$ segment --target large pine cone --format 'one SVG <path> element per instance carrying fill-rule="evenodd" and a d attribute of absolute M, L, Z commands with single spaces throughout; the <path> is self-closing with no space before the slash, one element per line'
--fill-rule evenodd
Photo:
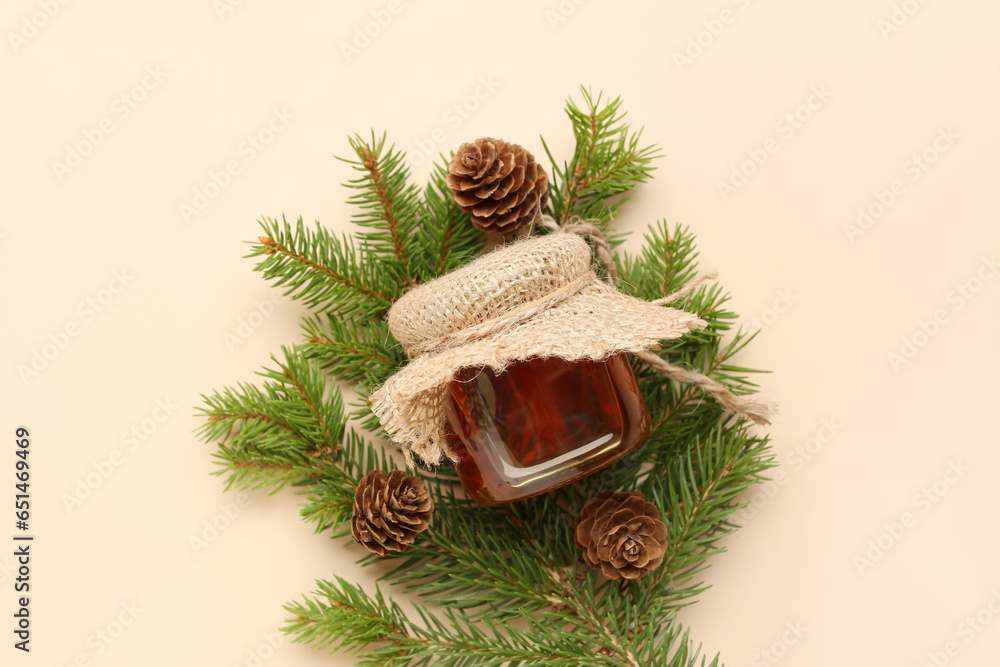
<path fill-rule="evenodd" d="M 414 542 L 416 535 L 428 527 L 433 509 L 433 502 L 420 479 L 406 475 L 403 471 L 395 470 L 390 473 L 375 469 L 359 482 L 355 495 L 351 525 L 353 538 L 368 550 L 382 556 L 389 552 L 400 552 Z"/>
<path fill-rule="evenodd" d="M 480 138 L 471 143 L 463 143 L 451 161 L 446 179 L 461 210 L 470 214 L 473 224 L 482 231 L 511 234 L 534 220 L 537 213 L 546 205 L 548 198 L 548 176 L 530 153 L 518 145 L 491 138 Z"/>
<path fill-rule="evenodd" d="M 646 501 L 642 493 L 636 491 L 629 493 L 603 490 L 585 504 L 576 519 L 575 541 L 582 548 L 585 561 L 592 567 L 599 567 L 608 579 L 637 579 L 658 567 L 662 562 L 667 542 L 667 529 L 656 506 Z"/>

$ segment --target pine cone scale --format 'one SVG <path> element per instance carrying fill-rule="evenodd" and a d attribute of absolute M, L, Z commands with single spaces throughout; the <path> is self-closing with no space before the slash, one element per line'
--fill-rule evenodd
<path fill-rule="evenodd" d="M 480 184 L 473 178 L 467 178 L 453 174 L 449 174 L 446 178 L 446 182 L 451 189 L 456 193 L 463 192 L 470 190 L 474 190 Z"/>
<path fill-rule="evenodd" d="M 483 197 L 491 195 L 496 198 L 505 198 L 516 186 L 514 177 L 509 176 L 498 183 L 496 189 L 492 192 L 484 194 Z M 477 190 L 477 196 L 481 193 Z"/>
<path fill-rule="evenodd" d="M 493 197 L 498 196 L 497 193 L 504 181 L 498 179 L 491 182 L 481 184 L 474 192 L 474 197 L 475 197 L 481 200 L 493 196 Z"/>
<path fill-rule="evenodd" d="M 486 200 L 471 207 L 471 213 L 475 216 L 482 218 L 487 218 L 493 215 L 494 212 L 501 208 L 503 202 L 492 200 Z M 504 212 L 508 209 L 504 208 L 500 213 Z"/>

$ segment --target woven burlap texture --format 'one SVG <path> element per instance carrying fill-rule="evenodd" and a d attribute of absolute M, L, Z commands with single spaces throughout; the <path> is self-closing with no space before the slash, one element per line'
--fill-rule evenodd
<path fill-rule="evenodd" d="M 590 246 L 578 235 L 555 231 L 542 236 L 532 236 L 496 250 L 451 273 L 417 287 L 400 298 L 388 312 L 388 327 L 412 360 L 370 396 L 371 407 L 392 440 L 401 447 L 410 465 L 415 455 L 430 466 L 440 464 L 445 458 L 456 459 L 445 438 L 446 412 L 450 398 L 448 386 L 460 368 L 487 367 L 499 372 L 513 361 L 541 357 L 602 360 L 616 354 L 656 349 L 662 340 L 677 338 L 690 331 L 707 325 L 694 314 L 631 297 L 602 282 L 593 271 Z"/>

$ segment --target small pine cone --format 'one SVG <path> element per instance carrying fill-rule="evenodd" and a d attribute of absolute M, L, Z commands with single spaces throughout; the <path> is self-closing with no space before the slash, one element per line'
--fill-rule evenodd
<path fill-rule="evenodd" d="M 531 154 L 521 146 L 492 138 L 480 138 L 471 143 L 463 143 L 451 161 L 446 179 L 461 210 L 470 214 L 473 224 L 482 231 L 509 235 L 533 221 L 538 211 L 545 207 L 548 199 L 548 176 Z"/>
<path fill-rule="evenodd" d="M 416 535 L 428 527 L 433 509 L 433 502 L 420 479 L 406 475 L 402 470 L 395 470 L 389 473 L 379 470 L 372 470 L 358 485 L 355 495 L 351 525 L 354 540 L 372 552 L 382 556 L 391 551 L 396 552 L 402 551 L 414 542 Z"/>
<path fill-rule="evenodd" d="M 575 540 L 582 549 L 585 561 L 592 567 L 599 567 L 608 579 L 636 579 L 659 567 L 662 562 L 667 542 L 667 529 L 656 506 L 646 501 L 642 493 L 635 491 L 630 493 L 605 490 L 600 492 L 584 505 L 576 519 Z"/>

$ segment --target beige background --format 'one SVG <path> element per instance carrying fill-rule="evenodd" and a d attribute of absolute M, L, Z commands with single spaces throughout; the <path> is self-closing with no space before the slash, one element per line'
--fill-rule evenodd
<path fill-rule="evenodd" d="M 2 11 L 4 215 L 0 223 L 4 363 L 2 429 L 8 453 L 18 424 L 33 430 L 32 654 L 12 650 L 13 549 L 0 548 L 3 665 L 349 665 L 352 660 L 269 638 L 286 617 L 281 606 L 333 572 L 370 585 L 376 572 L 353 565 L 359 553 L 315 533 L 298 519 L 295 494 L 225 494 L 206 447 L 192 435 L 200 393 L 248 380 L 281 344 L 297 340 L 300 305 L 280 302 L 243 256 L 263 214 L 297 216 L 350 230 L 345 188 L 348 133 L 384 130 L 412 155 L 449 150 L 480 135 L 502 136 L 541 155 L 540 133 L 565 160 L 573 142 L 561 105 L 582 83 L 624 98 L 632 121 L 665 150 L 654 178 L 624 210 L 620 225 L 636 232 L 660 216 L 692 225 L 705 267 L 717 267 L 745 326 L 764 329 L 741 361 L 775 371 L 761 380 L 765 395 L 782 406 L 771 432 L 783 475 L 759 491 L 741 529 L 706 575 L 713 588 L 681 616 L 710 654 L 720 650 L 727 665 L 994 665 L 1000 652 L 1000 578 L 995 503 L 998 304 L 1000 97 L 999 4 L 992 2 L 725 0 L 698 3 L 522 2 L 518 3 L 185 1 L 176 2 L 9 0 Z M 0 485 L 0 507 L 13 504 L 13 457 Z M 218 190 L 209 184 L 231 161 L 238 170 Z M 0 534 L 6 544 L 14 531 L 11 507 Z M 214 195 L 195 216 L 196 191 Z M 427 162 L 416 159 L 414 179 L 424 183 Z M 257 150 L 244 143 L 252 134 L 271 141 Z M 242 321 L 258 325 L 235 345 Z M 878 215 L 858 226 L 859 206 Z M 719 183 L 739 184 L 724 196 Z"/>

